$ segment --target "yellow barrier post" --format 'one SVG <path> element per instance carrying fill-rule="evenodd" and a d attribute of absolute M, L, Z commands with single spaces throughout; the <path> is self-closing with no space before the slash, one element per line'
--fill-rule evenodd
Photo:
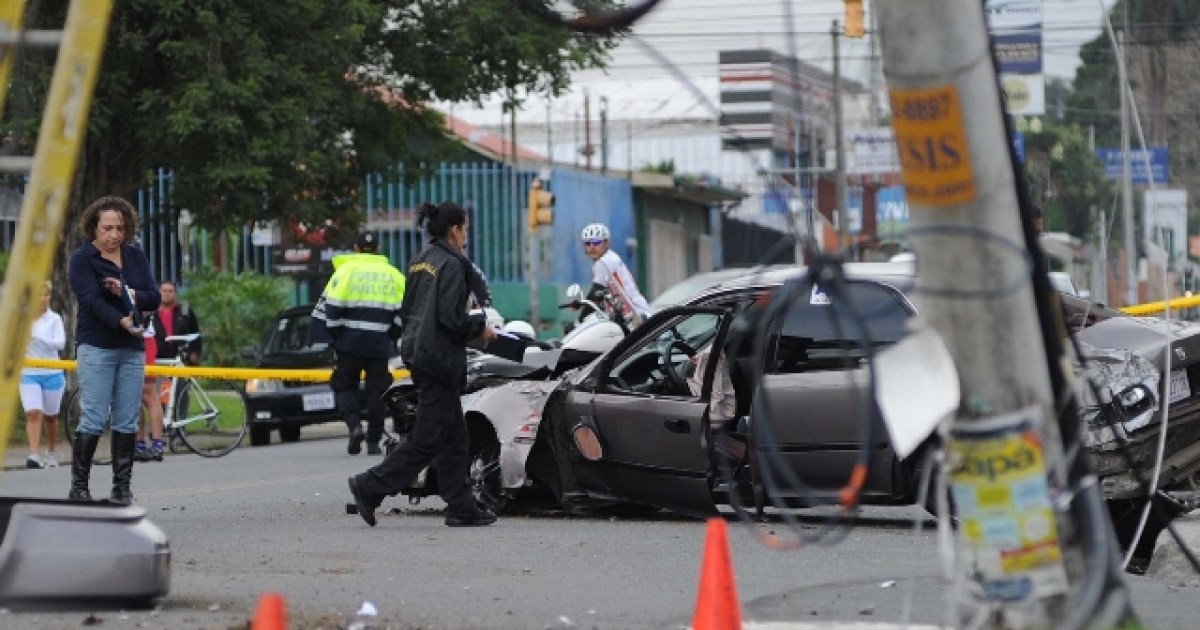
<path fill-rule="evenodd" d="M 41 293 L 52 264 L 64 215 L 69 199 L 79 151 L 84 141 L 89 110 L 102 56 L 113 0 L 73 0 L 70 5 L 37 143 L 14 244 L 0 300 L 0 411 L 8 417 L 0 419 L 0 459 L 7 448 L 14 420 L 10 411 L 16 408 L 20 372 Z"/>

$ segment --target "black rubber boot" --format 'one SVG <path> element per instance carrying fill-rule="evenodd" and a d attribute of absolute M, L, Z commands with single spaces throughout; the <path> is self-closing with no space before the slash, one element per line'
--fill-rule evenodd
<path fill-rule="evenodd" d="M 113 432 L 112 443 L 113 486 L 111 496 L 111 501 L 123 505 L 130 505 L 134 499 L 130 488 L 133 469 L 137 434 L 132 432 L 128 434 Z"/>
<path fill-rule="evenodd" d="M 90 471 L 95 452 L 101 436 L 82 433 L 76 433 L 72 451 L 72 480 L 71 487 L 67 499 L 88 501 L 92 500 L 89 489 Z"/>

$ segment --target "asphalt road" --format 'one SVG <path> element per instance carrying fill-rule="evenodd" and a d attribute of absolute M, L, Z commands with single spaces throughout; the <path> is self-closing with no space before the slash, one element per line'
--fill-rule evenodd
<path fill-rule="evenodd" d="M 688 624 L 695 604 L 705 529 L 702 522 L 672 517 L 506 517 L 492 528 L 446 529 L 436 501 L 412 508 L 399 499 L 386 502 L 383 509 L 402 508 L 402 514 L 382 514 L 374 530 L 344 511 L 347 478 L 378 459 L 346 456 L 343 440 L 315 440 L 239 451 L 217 461 L 179 455 L 161 463 L 139 464 L 134 473 L 135 500 L 169 536 L 173 552 L 172 591 L 156 610 L 94 612 L 102 628 L 245 628 L 260 593 L 274 589 L 285 596 L 293 628 L 348 628 L 358 620 L 373 628 L 675 628 Z M 898 622 L 911 587 L 914 622 L 937 623 L 946 605 L 934 533 L 912 534 L 910 518 L 923 513 L 913 508 L 873 508 L 841 544 L 783 553 L 766 548 L 731 518 L 730 538 L 740 596 L 747 620 Z M 1194 628 L 1196 590 L 1134 577 L 1135 604 L 1154 628 Z M 4 472 L 0 488 L 7 495 L 62 496 L 68 490 L 70 469 Z M 88 613 L 0 613 L 0 628 L 73 629 L 87 625 Z M 111 477 L 107 469 L 93 473 L 93 493 L 107 492 Z M 378 617 L 356 617 L 364 601 L 376 605 Z"/>

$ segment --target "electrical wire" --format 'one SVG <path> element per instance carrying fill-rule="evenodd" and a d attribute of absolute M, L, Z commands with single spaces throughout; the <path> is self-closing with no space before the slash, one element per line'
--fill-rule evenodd
<path fill-rule="evenodd" d="M 1159 440 L 1147 496 L 1147 504 L 1143 510 L 1137 527 L 1122 564 L 1123 568 L 1127 567 L 1143 534 L 1157 490 L 1158 482 L 1165 456 L 1166 439 L 1169 427 L 1169 411 L 1171 406 L 1170 385 L 1172 358 L 1171 347 L 1173 343 L 1170 326 L 1171 317 L 1169 280 L 1164 272 L 1163 277 L 1164 296 L 1168 298 L 1163 318 L 1164 337 L 1167 350 L 1164 354 L 1163 380 L 1165 396 L 1162 401 L 1162 411 Z M 1128 81 L 1124 46 L 1117 40 L 1108 11 L 1103 11 L 1104 25 L 1119 64 L 1126 79 L 1120 87 L 1129 105 L 1142 150 L 1142 155 L 1147 173 L 1152 172 L 1144 134 L 1133 93 Z M 1156 185 L 1152 176 L 1147 178 L 1151 192 L 1156 192 Z M 1161 224 L 1156 220 L 1160 230 L 1160 241 L 1164 242 Z M 1158 218 L 1156 206 L 1154 218 Z M 1127 256 L 1133 256 L 1134 252 L 1128 252 Z M 1102 0 L 1097 0 L 1103 6 Z"/>

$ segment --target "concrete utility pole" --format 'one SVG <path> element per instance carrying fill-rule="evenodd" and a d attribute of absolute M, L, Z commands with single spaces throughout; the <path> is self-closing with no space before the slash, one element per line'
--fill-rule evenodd
<path fill-rule="evenodd" d="M 1127 265 L 1127 276 L 1125 302 L 1126 306 L 1138 304 L 1138 261 L 1136 242 L 1130 153 L 1129 108 L 1125 63 L 1117 63 L 1120 96 L 1122 175 L 1123 234 Z M 1118 48 L 1117 53 L 1123 57 L 1125 53 L 1124 38 L 1125 31 L 1119 31 L 1117 35 Z"/>
<path fill-rule="evenodd" d="M 1033 284 L 996 72 L 992 63 L 982 3 L 957 0 L 910 0 L 876 3 L 895 137 L 901 152 L 904 183 L 913 225 L 910 238 L 921 268 L 915 293 L 923 318 L 943 338 L 955 362 L 963 396 L 955 418 L 943 430 L 946 460 L 943 465 L 954 487 L 958 519 L 955 591 L 960 626 L 998 630 L 1085 626 L 1088 616 L 1106 603 L 1108 572 L 1086 575 L 1081 523 L 1094 532 L 1107 525 L 1094 485 L 1077 491 L 1069 486 L 1049 366 Z M 1073 510 L 1089 509 L 1101 515 L 1081 521 L 1076 511 L 1061 508 L 1050 497 L 1070 497 Z"/>
<path fill-rule="evenodd" d="M 833 48 L 833 68 L 832 72 L 833 92 L 834 136 L 836 162 L 836 170 L 835 174 L 836 188 L 837 226 L 839 237 L 839 250 L 848 251 L 848 228 L 844 129 L 840 64 L 840 32 L 839 24 L 835 19 L 831 29 Z"/>

